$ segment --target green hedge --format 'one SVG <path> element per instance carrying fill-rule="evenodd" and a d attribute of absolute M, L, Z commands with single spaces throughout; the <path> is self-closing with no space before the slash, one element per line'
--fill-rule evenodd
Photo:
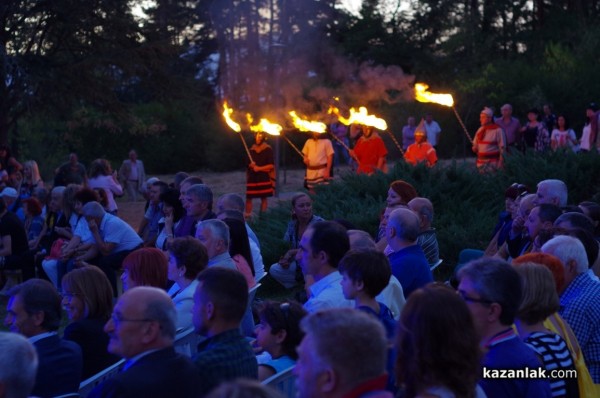
<path fill-rule="evenodd" d="M 345 219 L 374 235 L 377 229 L 379 216 L 384 207 L 388 186 L 393 180 L 402 179 L 414 185 L 420 195 L 431 199 L 435 209 L 434 226 L 437 230 L 441 258 L 445 261 L 435 276 L 440 279 L 446 278 L 456 265 L 459 252 L 465 248 L 485 248 L 489 240 L 499 212 L 504 208 L 504 190 L 514 182 L 526 184 L 534 191 L 538 181 L 549 178 L 556 178 L 565 181 L 569 188 L 569 203 L 576 204 L 584 200 L 599 200 L 600 170 L 600 156 L 596 153 L 578 154 L 560 152 L 542 155 L 514 153 L 507 158 L 505 169 L 496 173 L 484 174 L 477 173 L 472 160 L 447 162 L 430 169 L 423 166 L 411 167 L 403 162 L 399 163 L 387 174 L 380 173 L 372 176 L 347 175 L 327 186 L 319 187 L 314 198 L 314 213 L 328 219 Z M 290 204 L 286 203 L 279 208 L 272 210 L 254 223 L 253 227 L 260 238 L 263 257 L 267 266 L 276 261 L 286 248 L 281 239 L 290 216 Z"/>

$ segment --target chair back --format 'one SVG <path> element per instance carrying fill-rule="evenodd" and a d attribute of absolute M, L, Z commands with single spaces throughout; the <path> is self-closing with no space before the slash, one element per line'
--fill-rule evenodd
<path fill-rule="evenodd" d="M 104 381 L 113 377 L 118 373 L 125 364 L 125 360 L 121 358 L 121 360 L 112 365 L 93 376 L 81 382 L 79 388 L 79 395 L 82 397 L 87 397 L 92 390 L 98 385 Z"/>
<path fill-rule="evenodd" d="M 296 384 L 296 377 L 293 373 L 294 366 L 292 366 L 262 381 L 262 384 L 269 386 L 282 393 L 284 397 L 291 398 L 295 398 L 297 393 Z"/>

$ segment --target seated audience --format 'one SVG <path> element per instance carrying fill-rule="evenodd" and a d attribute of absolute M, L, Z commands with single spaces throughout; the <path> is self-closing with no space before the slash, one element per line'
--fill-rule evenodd
<path fill-rule="evenodd" d="M 208 262 L 208 257 L 206 249 L 199 241 L 194 238 L 188 236 L 176 238 L 172 241 L 168 254 L 168 279 L 174 283 L 168 291 L 168 293 L 175 305 L 177 312 L 177 330 L 184 329 L 192 326 L 192 315 L 191 310 L 193 306 L 193 295 L 198 284 L 197 277 L 199 273 L 206 269 Z"/>
<path fill-rule="evenodd" d="M 382 398 L 393 398 L 392 393 L 384 390 L 388 379 L 386 372 L 386 361 L 388 345 L 384 329 L 380 322 L 365 313 L 349 308 L 339 308 L 320 311 L 310 314 L 301 321 L 301 328 L 305 335 L 298 349 L 298 360 L 293 372 L 297 377 L 297 398 L 351 397 L 370 396 Z"/>
<path fill-rule="evenodd" d="M 421 247 L 416 243 L 419 232 L 419 218 L 410 210 L 406 208 L 397 208 L 391 214 L 386 229 L 386 236 L 388 243 L 394 252 L 389 255 L 389 260 L 391 265 L 392 273 L 399 281 L 403 288 L 406 299 L 416 289 L 425 285 L 433 280 L 432 274 L 429 265 Z"/>
<path fill-rule="evenodd" d="M 549 374 L 554 370 L 559 369 L 566 372 L 575 370 L 575 365 L 565 341 L 557 334 L 546 329 L 543 324 L 547 317 L 556 312 L 559 307 L 559 301 L 552 274 L 544 265 L 532 263 L 524 263 L 515 268 L 520 276 L 523 288 L 523 297 L 515 321 L 515 325 L 521 339 L 535 351 Z M 550 385 L 553 397 L 580 397 L 576 378 L 555 377 L 550 379 Z"/>
<path fill-rule="evenodd" d="M 258 376 L 261 381 L 266 379 L 290 367 L 295 365 L 298 355 L 296 349 L 302 340 L 303 334 L 300 329 L 300 321 L 307 314 L 301 305 L 295 302 L 273 302 L 269 301 L 264 304 L 259 313 L 260 322 L 256 327 L 256 344 L 263 350 L 268 353 L 271 359 L 258 365 Z"/>
<path fill-rule="evenodd" d="M 162 206 L 162 212 L 163 216 L 159 221 L 159 232 L 155 242 L 155 246 L 160 249 L 165 251 L 169 249 L 170 245 L 175 237 L 174 233 L 181 221 L 183 216 L 185 215 L 185 211 L 178 198 L 179 196 L 179 191 L 174 189 L 169 189 L 160 195 L 160 199 Z"/>
<path fill-rule="evenodd" d="M 14 333 L 0 332 L 0 389 L 3 393 L 2 396 L 8 398 L 28 398 L 34 386 L 38 364 L 38 358 L 34 347 L 30 341 L 24 337 Z"/>
<path fill-rule="evenodd" d="M 195 332 L 207 338 L 198 345 L 198 352 L 192 359 L 198 369 L 194 381 L 200 387 L 200 395 L 206 395 L 222 382 L 242 378 L 258 379 L 258 367 L 255 355 L 249 343 L 240 331 L 241 321 L 247 308 L 248 299 L 247 284 L 243 275 L 238 270 L 219 267 L 211 267 L 201 272 L 198 277 L 199 282 L 194 295 L 193 316 L 193 321 Z"/>
<path fill-rule="evenodd" d="M 471 313 L 478 336 L 480 345 L 484 351 L 482 366 L 489 372 L 508 369 L 517 370 L 536 369 L 542 365 L 534 351 L 520 340 L 511 326 L 517 313 L 522 297 L 522 288 L 520 278 L 516 271 L 506 261 L 490 258 L 481 258 L 465 265 L 458 273 L 459 282 L 458 293 L 462 297 Z M 505 397 L 551 397 L 550 385 L 546 379 L 534 378 L 497 378 L 487 377 L 481 379 L 479 383 L 488 398 Z"/>
<path fill-rule="evenodd" d="M 122 261 L 123 272 L 121 279 L 124 291 L 140 286 L 147 286 L 159 288 L 164 290 L 167 286 L 167 277 L 168 261 L 165 253 L 158 249 L 146 247 L 132 252 Z"/>
<path fill-rule="evenodd" d="M 353 301 L 345 299 L 340 284 L 342 277 L 337 268 L 340 260 L 349 249 L 349 240 L 345 229 L 338 223 L 331 221 L 320 221 L 308 226 L 301 238 L 296 256 L 297 261 L 301 268 L 305 278 L 309 275 L 314 279 L 314 283 L 309 287 L 310 295 L 303 307 L 309 312 L 313 312 L 326 308 L 349 307 L 354 305 Z"/>
<path fill-rule="evenodd" d="M 109 161 L 105 159 L 97 159 L 92 162 L 90 169 L 88 185 L 90 188 L 95 189 L 99 188 L 103 189 L 106 194 L 108 202 L 107 208 L 107 212 L 113 215 L 117 215 L 118 208 L 114 197 L 115 195 L 119 196 L 123 195 L 123 190 L 118 180 L 116 171 L 113 172 Z"/>
<path fill-rule="evenodd" d="M 408 204 L 409 209 L 413 211 L 418 216 L 420 221 L 419 228 L 419 233 L 417 239 L 417 244 L 421 247 L 430 266 L 436 264 L 439 260 L 439 247 L 435 230 L 432 225 L 434 214 L 433 204 L 426 198 L 418 197 L 411 200 Z"/>
<path fill-rule="evenodd" d="M 452 289 L 440 284 L 429 284 L 424 287 L 417 289 L 408 299 L 401 316 L 396 341 L 396 366 L 395 373 L 398 386 L 405 397 L 484 397 L 483 391 L 477 384 L 480 374 L 480 352 L 477 333 L 470 313 L 464 301 Z"/>
<path fill-rule="evenodd" d="M 89 378 L 115 363 L 119 358 L 109 353 L 106 348 L 110 339 L 103 329 L 104 325 L 108 320 L 112 311 L 113 301 L 113 293 L 109 281 L 101 270 L 94 266 L 89 266 L 76 269 L 62 277 L 62 303 L 70 322 L 64 330 L 64 339 L 77 343 L 81 349 L 83 358 L 82 380 Z"/>
<path fill-rule="evenodd" d="M 28 240 L 29 249 L 34 250 L 38 247 L 44 225 L 44 219 L 41 214 L 42 212 L 42 206 L 38 199 L 33 196 L 22 201 L 25 218 L 24 226 Z"/>
<path fill-rule="evenodd" d="M 5 323 L 11 332 L 20 334 L 28 338 L 33 344 L 36 350 L 39 363 L 32 395 L 42 397 L 53 397 L 78 392 L 82 371 L 82 355 L 80 347 L 74 342 L 59 338 L 57 334 L 61 321 L 61 299 L 56 290 L 50 282 L 38 279 L 31 279 L 16 286 L 9 291 L 9 298 Z"/>
<path fill-rule="evenodd" d="M 104 329 L 109 336 L 108 351 L 127 360 L 123 369 L 113 377 L 103 382 L 93 389 L 87 398 L 110 397 L 136 398 L 143 397 L 163 397 L 196 398 L 202 395 L 198 389 L 197 371 L 189 358 L 175 352 L 173 347 L 176 331 L 176 312 L 174 304 L 164 290 L 151 287 L 137 287 L 126 292 L 120 297 Z"/>

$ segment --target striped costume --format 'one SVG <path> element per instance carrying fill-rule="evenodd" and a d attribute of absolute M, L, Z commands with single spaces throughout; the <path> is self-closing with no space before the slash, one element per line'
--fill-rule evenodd
<path fill-rule="evenodd" d="M 493 123 L 480 127 L 475 136 L 473 143 L 473 149 L 477 156 L 476 164 L 479 169 L 496 168 L 501 166 L 502 155 L 506 146 L 506 140 L 504 132 L 499 126 Z"/>

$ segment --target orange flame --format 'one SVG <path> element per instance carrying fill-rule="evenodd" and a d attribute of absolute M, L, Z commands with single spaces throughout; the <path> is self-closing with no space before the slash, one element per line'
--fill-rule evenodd
<path fill-rule="evenodd" d="M 450 107 L 454 106 L 454 101 L 452 95 L 450 94 L 436 93 L 432 93 L 426 90 L 430 87 L 426 84 L 422 83 L 415 83 L 415 99 L 420 102 L 434 103 Z"/>
<path fill-rule="evenodd" d="M 226 100 L 223 104 L 223 111 L 222 115 L 224 116 L 226 122 L 231 129 L 239 133 L 241 130 L 241 126 L 230 118 L 233 112 L 233 109 L 229 108 Z"/>
<path fill-rule="evenodd" d="M 323 122 L 305 120 L 299 117 L 295 111 L 290 111 L 289 114 L 292 118 L 293 123 L 295 127 L 304 132 L 308 132 L 325 133 L 326 131 L 326 124 L 322 123 Z"/>
<path fill-rule="evenodd" d="M 359 107 L 358 111 L 354 108 L 349 108 L 350 115 L 347 119 L 341 115 L 339 109 L 333 106 L 331 106 L 328 111 L 329 114 L 335 114 L 338 118 L 339 122 L 345 125 L 355 124 L 362 124 L 362 125 L 374 127 L 380 130 L 387 130 L 387 124 L 385 120 L 374 115 L 369 115 L 366 107 Z"/>
<path fill-rule="evenodd" d="M 261 118 L 258 124 L 252 126 L 253 120 L 251 115 L 247 113 L 247 119 L 250 126 L 250 130 L 254 132 L 263 132 L 275 136 L 279 136 L 282 130 L 282 126 L 278 124 L 270 122 L 267 118 Z"/>

